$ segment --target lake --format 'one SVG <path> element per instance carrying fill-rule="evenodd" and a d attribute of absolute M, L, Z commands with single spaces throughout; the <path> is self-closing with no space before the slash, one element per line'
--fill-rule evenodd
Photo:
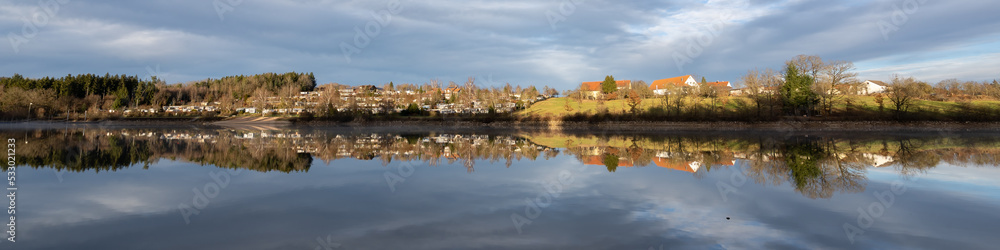
<path fill-rule="evenodd" d="M 945 249 L 995 249 L 1000 243 L 995 231 L 1000 228 L 1000 134 L 963 132 L 881 132 L 868 135 L 860 133 L 765 131 L 715 132 L 668 132 L 640 134 L 533 131 L 399 131 L 344 127 L 332 128 L 110 127 L 61 125 L 35 128 L 13 127 L 0 129 L 0 139 L 14 142 L 15 156 L 16 176 L 16 242 L 2 241 L 1 249 L 799 249 L 836 248 Z"/>

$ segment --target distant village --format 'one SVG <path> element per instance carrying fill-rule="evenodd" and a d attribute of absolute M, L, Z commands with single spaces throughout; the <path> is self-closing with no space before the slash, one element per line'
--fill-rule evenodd
<path fill-rule="evenodd" d="M 422 88 L 418 87 L 404 88 L 378 87 L 374 85 L 351 86 L 335 84 L 320 85 L 313 91 L 305 91 L 291 97 L 270 96 L 257 100 L 249 100 L 243 105 L 238 105 L 232 110 L 240 114 L 279 115 L 298 115 L 308 112 L 312 113 L 329 112 L 331 108 L 339 112 L 360 112 L 372 114 L 387 113 L 401 113 L 411 104 L 418 104 L 419 110 L 441 114 L 466 114 L 509 113 L 558 95 L 557 91 L 546 88 L 546 92 L 539 92 L 533 88 L 505 91 L 498 91 L 506 94 L 496 95 L 492 98 L 479 99 L 482 93 L 476 93 L 479 89 L 472 87 Z M 655 80 L 646 87 L 653 95 L 666 95 L 676 91 L 695 91 L 700 88 L 707 88 L 724 95 L 741 96 L 749 94 L 749 88 L 734 88 L 729 81 L 699 82 L 691 74 L 677 77 Z M 124 109 L 125 116 L 137 113 L 154 114 L 162 112 L 173 115 L 220 111 L 221 101 L 192 103 L 188 105 L 173 105 L 160 108 L 138 109 Z M 888 85 L 881 81 L 869 80 L 857 85 L 844 85 L 835 90 L 839 93 L 848 91 L 859 94 L 873 94 L 885 92 Z M 583 97 L 591 99 L 602 98 L 601 81 L 581 83 L 579 91 Z M 615 80 L 617 90 L 626 91 L 643 86 L 630 80 Z M 778 86 L 769 86 L 758 91 L 776 93 Z M 458 98 L 464 93 L 466 98 Z"/>
<path fill-rule="evenodd" d="M 435 79 L 423 84 L 393 84 L 352 86 L 333 83 L 318 85 L 312 73 L 266 73 L 246 76 L 242 75 L 188 82 L 183 84 L 168 84 L 156 78 L 145 80 L 136 76 L 83 74 L 60 77 L 27 78 L 17 74 L 10 77 L 0 77 L 0 91 L 7 101 L 0 104 L 0 117 L 6 119 L 43 118 L 47 119 L 86 120 L 119 117 L 175 117 L 294 116 L 348 120 L 368 116 L 414 116 L 507 114 L 531 108 L 524 117 L 560 117 L 576 121 L 599 121 L 603 118 L 596 115 L 609 110 L 604 100 L 625 100 L 620 107 L 630 115 L 644 114 L 643 119 L 699 120 L 772 120 L 784 115 L 837 115 L 878 119 L 987 120 L 995 119 L 968 110 L 989 110 L 992 106 L 968 102 L 972 100 L 1000 101 L 1000 82 L 944 80 L 934 85 L 908 77 L 894 76 L 891 81 L 858 80 L 852 63 L 839 61 L 823 62 L 818 57 L 800 55 L 787 62 L 784 70 L 752 70 L 739 78 L 742 86 L 736 87 L 729 81 L 709 81 L 704 77 L 685 75 L 646 82 L 641 80 L 616 80 L 610 75 L 603 81 L 582 82 L 579 86 L 562 92 L 547 86 L 542 88 L 514 86 L 477 86 L 473 76 L 463 84 L 452 82 L 444 84 Z M 914 106 L 914 100 L 948 102 L 947 108 Z M 555 97 L 569 97 L 564 104 L 533 106 L 537 103 Z M 874 98 L 839 98 L 840 95 L 874 95 Z M 583 98 L 597 101 L 596 109 L 584 104 Z M 661 104 L 642 101 L 660 97 Z M 701 98 L 710 98 L 711 104 L 703 104 Z M 570 106 L 570 99 L 579 101 Z"/>
<path fill-rule="evenodd" d="M 553 89 L 543 92 L 537 91 L 534 87 L 524 88 L 507 86 L 503 89 L 481 89 L 471 86 L 438 88 L 434 87 L 419 87 L 410 85 L 395 87 L 390 85 L 379 87 L 373 85 L 351 86 L 335 84 L 320 85 L 313 91 L 302 91 L 291 97 L 277 96 L 268 96 L 261 98 L 251 98 L 242 103 L 237 103 L 231 110 L 241 114 L 276 115 L 299 115 L 305 113 L 329 113 L 333 112 L 348 113 L 353 112 L 371 114 L 402 113 L 413 105 L 421 112 L 427 112 L 435 114 L 472 114 L 507 113 L 527 107 L 534 103 L 556 96 L 558 92 Z M 186 105 L 176 105 L 164 106 L 160 109 L 128 109 L 124 111 L 127 116 L 138 112 L 147 113 L 187 114 L 194 113 L 223 111 L 222 101 L 193 103 Z"/>
<path fill-rule="evenodd" d="M 602 81 L 582 82 L 579 86 L 562 92 L 547 86 L 477 86 L 475 77 L 470 77 L 465 83 L 441 82 L 437 78 L 422 84 L 413 83 L 352 86 L 330 83 L 318 86 L 314 74 L 292 72 L 229 76 L 170 85 L 154 77 L 148 80 L 136 76 L 83 74 L 60 77 L 27 78 L 18 74 L 0 78 L 0 94 L 8 101 L 0 102 L 0 119 L 37 118 L 75 120 L 101 119 L 125 116 L 136 117 L 169 116 L 187 117 L 282 116 L 317 117 L 333 120 L 356 120 L 371 115 L 387 119 L 397 116 L 413 116 L 505 114 L 528 109 L 523 115 L 506 117 L 560 118 L 569 121 L 603 122 L 611 114 L 627 119 L 704 121 L 709 120 L 768 121 L 787 116 L 814 116 L 884 120 L 994 121 L 998 119 L 993 113 L 999 110 L 994 102 L 1000 102 L 1000 84 L 997 80 L 976 82 L 946 79 L 934 84 L 898 74 L 885 81 L 859 79 L 853 62 L 823 59 L 814 55 L 798 55 L 787 61 L 782 69 L 752 69 L 739 77 L 739 88 L 728 81 L 709 81 L 703 76 L 685 75 L 646 82 L 642 80 L 616 80 L 610 74 Z M 533 105 L 554 97 L 568 97 L 560 104 Z M 622 107 L 610 109 L 604 102 L 613 100 Z M 597 106 L 584 105 L 583 99 L 596 100 Z M 655 97 L 661 102 L 642 102 Z"/>
<path fill-rule="evenodd" d="M 243 106 L 234 108 L 235 112 L 243 114 L 278 115 L 296 115 L 308 112 L 317 113 L 331 105 L 338 112 L 347 112 L 356 111 L 374 114 L 403 112 L 410 103 L 418 104 L 421 110 L 442 114 L 487 114 L 491 109 L 496 113 L 508 113 L 556 96 L 559 92 L 516 91 L 492 100 L 481 100 L 474 97 L 468 100 L 456 100 L 462 93 L 476 91 L 463 87 L 435 88 L 424 91 L 417 89 L 390 89 L 368 85 L 359 86 L 333 85 L 320 85 L 315 91 L 301 92 L 289 99 L 277 96 L 269 96 L 261 100 L 250 100 Z M 729 81 L 720 81 L 700 83 L 691 75 L 654 80 L 647 88 L 655 95 L 665 95 L 675 90 L 707 87 L 719 93 L 723 93 L 733 96 L 743 96 L 749 93 L 747 88 L 734 88 Z M 202 102 L 185 105 L 164 106 L 160 109 L 124 109 L 126 115 L 137 113 L 154 113 L 180 114 L 222 111 L 219 107 L 222 103 L 217 102 Z M 887 83 L 874 80 L 869 80 L 862 83 L 859 87 L 844 85 L 841 89 L 867 95 L 886 92 Z M 580 86 L 580 91 L 585 98 L 597 99 L 602 96 L 601 82 L 583 82 Z M 615 82 L 618 90 L 630 90 L 637 87 L 632 80 L 620 80 Z M 776 92 L 778 87 L 770 87 L 759 90 L 763 92 Z M 433 105 L 422 104 L 437 102 Z"/>

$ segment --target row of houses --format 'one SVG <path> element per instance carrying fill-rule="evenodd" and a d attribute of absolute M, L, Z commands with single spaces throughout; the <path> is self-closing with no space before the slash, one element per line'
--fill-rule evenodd
<path fill-rule="evenodd" d="M 702 85 L 694 79 L 692 75 L 686 75 L 677 77 L 656 80 L 651 83 L 649 87 L 655 95 L 666 95 L 671 89 L 687 87 L 698 87 Z M 726 93 L 732 92 L 733 87 L 729 81 L 716 81 L 714 82 L 706 82 L 705 85 Z"/>
<path fill-rule="evenodd" d="M 356 110 L 374 113 L 393 112 L 400 112 L 412 102 L 419 104 L 431 103 L 433 105 L 421 105 L 422 110 L 444 114 L 484 114 L 492 111 L 500 113 L 511 112 L 519 108 L 518 103 L 522 103 L 526 106 L 552 97 L 540 94 L 536 97 L 530 98 L 522 98 L 522 93 L 514 93 L 503 96 L 498 103 L 488 103 L 482 100 L 464 101 L 460 103 L 452 103 L 453 97 L 467 90 L 459 87 L 433 88 L 425 90 L 399 89 L 386 89 L 370 85 L 353 86 L 339 85 L 325 85 L 317 87 L 315 91 L 304 91 L 289 97 L 270 96 L 260 99 L 247 100 L 241 105 L 237 103 L 234 112 L 250 114 L 301 114 L 305 112 L 316 112 L 320 110 L 321 103 L 326 103 L 332 98 L 340 101 L 334 108 L 340 112 L 344 112 Z M 173 105 L 156 108 L 128 109 L 124 110 L 125 115 L 166 113 L 171 115 L 221 111 L 219 102 L 200 102 L 187 105 Z M 110 113 L 120 112 L 116 110 L 106 110 Z"/>
<path fill-rule="evenodd" d="M 300 114 L 308 110 L 302 108 L 280 109 L 265 109 L 253 107 L 247 108 L 237 108 L 235 111 L 239 113 L 258 114 L 258 113 L 269 114 Z"/>
<path fill-rule="evenodd" d="M 702 86 L 699 82 L 695 81 L 692 75 L 687 75 L 676 77 L 656 80 L 647 86 L 655 95 L 663 95 L 668 94 L 672 89 L 686 88 L 690 88 Z M 582 82 L 580 89 L 584 96 L 591 98 L 598 98 L 602 93 L 601 85 L 603 82 L 598 81 L 596 82 Z M 707 82 L 706 85 L 715 89 L 728 93 L 733 89 L 731 83 L 727 81 L 718 81 L 714 82 Z M 621 80 L 616 82 L 616 86 L 617 90 L 628 90 L 634 87 L 631 80 Z"/>
<path fill-rule="evenodd" d="M 664 95 L 668 94 L 672 91 L 688 88 L 695 88 L 703 86 L 709 87 L 721 93 L 727 93 L 731 95 L 739 96 L 749 94 L 750 90 L 745 88 L 734 88 L 729 81 L 724 81 L 706 82 L 704 85 L 695 80 L 691 74 L 677 77 L 656 80 L 648 85 L 648 89 L 656 95 Z M 835 94 L 848 93 L 855 93 L 865 95 L 883 93 L 888 89 L 888 85 L 882 81 L 872 80 L 867 80 L 858 85 L 844 84 L 836 86 L 831 92 Z M 602 95 L 602 82 L 598 81 L 594 82 L 582 82 L 580 90 L 585 97 L 597 99 Z M 621 80 L 616 82 L 616 86 L 617 90 L 627 90 L 633 88 L 632 80 Z M 777 92 L 777 87 L 768 87 L 758 91 L 767 92 Z"/>
<path fill-rule="evenodd" d="M 834 94 L 838 95 L 847 93 L 863 95 L 870 95 L 882 93 L 885 93 L 889 88 L 888 84 L 877 80 L 867 80 L 856 85 L 852 84 L 841 84 L 837 85 L 832 89 L 828 90 L 830 94 Z M 751 94 L 751 90 L 747 88 L 739 88 L 730 90 L 730 94 L 736 96 L 741 96 Z M 775 86 L 768 87 L 758 90 L 762 93 L 777 93 L 779 87 Z"/>
<path fill-rule="evenodd" d="M 189 113 L 212 112 L 218 110 L 217 106 L 219 102 L 210 103 L 206 102 L 201 102 L 201 103 L 190 105 L 179 105 L 163 106 L 159 108 L 148 108 L 126 109 L 121 112 L 126 115 L 132 115 L 140 113 L 143 114 L 173 113 Z M 111 113 L 119 112 L 117 110 L 111 109 L 106 112 Z"/>
<path fill-rule="evenodd" d="M 421 109 L 442 114 L 479 114 L 488 113 L 490 109 L 501 113 L 515 111 L 518 102 L 529 104 L 544 100 L 552 96 L 541 95 L 533 98 L 522 98 L 521 93 L 514 93 L 504 97 L 502 101 L 491 105 L 482 100 L 475 100 L 470 102 L 456 103 L 450 102 L 455 96 L 469 90 L 459 87 L 435 88 L 423 90 L 401 89 L 386 89 L 371 85 L 365 85 L 354 87 L 340 85 L 336 86 L 319 86 L 316 92 L 332 93 L 332 88 L 337 88 L 336 92 L 344 103 L 351 103 L 356 107 L 376 113 L 387 111 L 399 112 L 410 103 L 397 103 L 401 100 L 415 98 L 413 101 L 417 103 L 436 103 L 432 105 L 420 105 Z M 397 105 L 389 111 L 384 104 L 389 99 Z M 345 111 L 348 107 L 338 107 L 338 111 Z M 428 93 L 441 93 L 440 98 Z"/>

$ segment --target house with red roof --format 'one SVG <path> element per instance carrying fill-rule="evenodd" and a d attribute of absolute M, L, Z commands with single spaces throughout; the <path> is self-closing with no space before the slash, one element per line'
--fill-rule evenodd
<path fill-rule="evenodd" d="M 461 92 L 462 89 L 458 87 L 450 87 L 443 90 L 444 97 L 447 99 L 451 99 L 452 95 Z"/>
<path fill-rule="evenodd" d="M 591 165 L 606 166 L 603 155 L 594 155 L 590 156 L 586 156 L 583 160 L 584 165 Z M 619 158 L 618 165 L 617 167 L 633 167 L 635 166 L 631 159 L 623 158 Z"/>
<path fill-rule="evenodd" d="M 714 82 L 707 82 L 706 84 L 713 87 L 728 88 L 732 88 L 731 83 L 728 81 L 718 81 Z"/>
<path fill-rule="evenodd" d="M 597 81 L 595 82 L 583 82 L 581 85 L 580 90 L 583 95 L 587 97 L 593 98 L 595 99 L 601 96 L 601 86 L 604 81 Z M 631 88 L 631 80 L 620 80 L 615 82 L 618 90 L 629 89 Z"/>
<path fill-rule="evenodd" d="M 692 173 L 698 172 L 703 166 L 734 166 L 736 162 L 735 159 L 735 155 L 731 153 L 719 153 L 717 158 L 711 158 L 699 157 L 701 160 L 681 157 L 674 157 L 677 155 L 667 152 L 658 152 L 652 159 L 653 164 L 659 167 Z"/>
<path fill-rule="evenodd" d="M 672 161 L 666 158 L 654 157 L 656 158 L 651 159 L 656 166 L 674 170 L 682 171 L 686 172 L 693 173 L 697 172 L 701 167 L 701 163 L 697 161 Z"/>
<path fill-rule="evenodd" d="M 649 85 L 649 89 L 653 91 L 654 94 L 660 95 L 664 95 L 668 93 L 670 89 L 673 89 L 687 87 L 698 87 L 698 82 L 690 75 L 682 76 L 664 79 L 656 80 Z"/>
<path fill-rule="evenodd" d="M 717 81 L 715 82 L 707 82 L 706 85 L 707 85 L 721 95 L 728 95 L 733 88 L 729 81 Z"/>

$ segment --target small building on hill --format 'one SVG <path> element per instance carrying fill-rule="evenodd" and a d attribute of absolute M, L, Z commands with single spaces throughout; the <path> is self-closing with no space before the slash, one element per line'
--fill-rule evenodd
<path fill-rule="evenodd" d="M 595 99 L 600 98 L 602 89 L 601 86 L 604 81 L 597 81 L 595 82 L 583 82 L 581 85 L 580 90 L 584 97 L 587 97 Z M 616 82 L 616 89 L 621 90 L 630 89 L 632 84 L 631 85 L 631 80 L 620 80 Z"/>
<path fill-rule="evenodd" d="M 581 85 L 580 90 L 581 94 L 585 97 L 593 98 L 595 99 L 599 97 L 601 93 L 601 82 L 583 82 Z"/>
<path fill-rule="evenodd" d="M 881 81 L 873 80 L 867 80 L 861 84 L 860 88 L 858 92 L 860 94 L 867 95 L 885 92 L 889 85 Z"/>
<path fill-rule="evenodd" d="M 715 82 L 708 82 L 705 84 L 714 90 L 719 94 L 717 95 L 726 95 L 730 94 L 730 90 L 731 92 L 733 88 L 729 81 L 717 81 Z"/>
<path fill-rule="evenodd" d="M 745 96 L 755 94 L 777 94 L 779 91 L 779 87 L 775 86 L 768 86 L 766 87 L 760 87 L 755 89 L 746 87 L 743 88 L 733 89 L 730 90 L 730 95 L 737 96 Z"/>
<path fill-rule="evenodd" d="M 656 80 L 649 85 L 649 89 L 652 90 L 654 94 L 660 95 L 664 95 L 668 93 L 670 89 L 673 89 L 685 87 L 698 87 L 698 82 L 690 75 L 686 75 L 684 76 L 676 77 L 664 79 Z"/>

